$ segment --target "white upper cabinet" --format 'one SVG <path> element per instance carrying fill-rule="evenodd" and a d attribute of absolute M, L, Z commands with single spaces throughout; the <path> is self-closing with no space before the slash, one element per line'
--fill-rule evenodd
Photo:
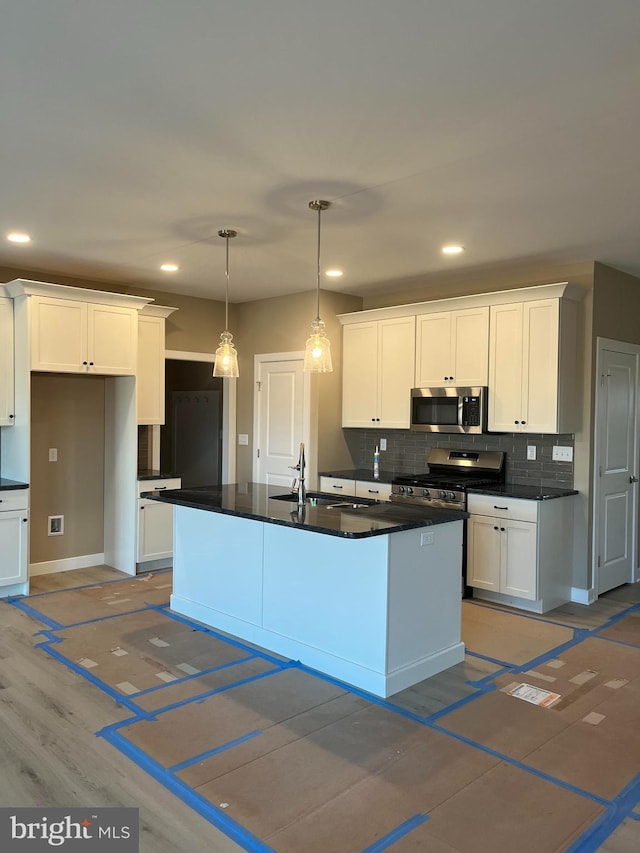
<path fill-rule="evenodd" d="M 14 341 L 13 318 L 13 305 L 11 300 L 0 296 L 0 426 L 13 425 L 15 421 L 14 414 Z"/>
<path fill-rule="evenodd" d="M 134 375 L 136 370 L 137 350 L 137 310 L 115 306 L 44 297 L 32 297 L 31 370 L 79 373 L 83 372 L 112 375 Z"/>
<path fill-rule="evenodd" d="M 489 407 L 488 424 L 489 430 L 502 432 L 557 433 L 574 432 L 579 409 L 576 404 L 576 303 L 570 300 L 553 298 L 498 305 L 491 307 L 490 330 L 489 380 Z"/>
<path fill-rule="evenodd" d="M 410 408 L 410 393 L 414 380 L 415 344 L 415 316 L 348 324 L 343 328 L 343 400 L 342 423 L 343 427 L 409 428 Z"/>
<path fill-rule="evenodd" d="M 137 399 L 137 416 L 138 424 L 165 424 L 165 318 L 178 309 L 160 306 L 149 305 L 140 311 L 138 321 L 138 350 L 136 391 Z"/>
<path fill-rule="evenodd" d="M 87 373 L 122 376 L 136 375 L 138 336 L 138 311 L 150 301 L 144 298 L 24 280 L 17 280 L 6 284 L 6 291 L 14 298 L 16 309 L 16 330 L 20 331 L 20 347 L 26 340 L 30 370 L 66 373 Z"/>
<path fill-rule="evenodd" d="M 488 378 L 489 320 L 489 306 L 483 306 L 471 309 L 417 315 L 415 381 L 416 387 L 478 386 L 486 386 Z"/>

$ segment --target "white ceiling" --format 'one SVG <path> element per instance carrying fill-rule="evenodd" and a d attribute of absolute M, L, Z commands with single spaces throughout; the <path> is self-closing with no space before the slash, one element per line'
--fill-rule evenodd
<path fill-rule="evenodd" d="M 3 5 L 0 27 L 0 265 L 115 281 L 202 297 L 224 298 L 224 243 L 216 230 L 234 227 L 240 234 L 230 245 L 230 300 L 236 302 L 312 289 L 316 280 L 317 214 L 307 209 L 308 200 L 325 197 L 334 204 L 322 217 L 322 265 L 343 267 L 344 277 L 321 286 L 355 294 L 379 291 L 386 282 L 507 262 L 573 263 L 596 259 L 640 276 L 640 2 L 634 0 L 247 0 L 21 0 Z M 28 248 L 6 243 L 4 233 L 21 228 L 34 236 Z M 446 259 L 440 245 L 455 240 L 467 247 L 463 256 Z M 169 259 L 181 265 L 176 275 L 161 274 L 158 264 Z"/>

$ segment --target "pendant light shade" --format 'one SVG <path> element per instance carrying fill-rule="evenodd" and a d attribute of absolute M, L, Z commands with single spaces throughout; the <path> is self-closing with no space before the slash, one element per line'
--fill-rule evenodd
<path fill-rule="evenodd" d="M 229 282 L 229 239 L 235 237 L 238 232 L 228 229 L 218 230 L 218 235 L 226 239 L 226 280 L 225 303 L 225 329 L 220 336 L 220 342 L 215 354 L 215 359 L 213 373 L 213 377 L 238 378 L 239 374 L 237 356 L 237 352 L 233 343 L 233 336 L 228 330 L 228 304 Z"/>
<path fill-rule="evenodd" d="M 304 371 L 309 372 L 321 373 L 332 372 L 332 364 L 330 343 L 325 333 L 325 323 L 321 320 L 319 311 L 320 289 L 320 247 L 321 225 L 321 212 L 331 206 L 330 202 L 322 199 L 309 202 L 309 208 L 318 212 L 317 265 L 316 310 L 316 317 L 312 324 L 311 334 L 306 343 L 304 361 Z"/>

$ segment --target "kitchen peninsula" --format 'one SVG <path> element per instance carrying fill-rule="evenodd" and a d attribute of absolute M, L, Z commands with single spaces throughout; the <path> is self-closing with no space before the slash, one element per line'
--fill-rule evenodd
<path fill-rule="evenodd" d="M 174 583 L 170 609 L 289 658 L 384 698 L 464 660 L 464 646 L 461 640 L 461 573 L 463 522 L 467 513 L 448 510 L 413 508 L 326 495 L 308 496 L 307 503 L 299 508 L 293 495 L 282 497 L 283 488 L 249 483 L 148 493 L 146 497 L 174 505 Z"/>

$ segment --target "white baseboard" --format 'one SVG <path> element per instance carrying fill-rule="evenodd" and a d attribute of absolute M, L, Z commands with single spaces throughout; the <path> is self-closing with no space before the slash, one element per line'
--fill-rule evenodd
<path fill-rule="evenodd" d="M 97 566 L 104 565 L 104 553 L 99 554 L 84 555 L 56 560 L 29 564 L 29 576 L 35 576 Z"/>
<path fill-rule="evenodd" d="M 571 602 L 587 605 L 594 603 L 598 597 L 595 589 L 582 589 L 571 587 Z"/>

